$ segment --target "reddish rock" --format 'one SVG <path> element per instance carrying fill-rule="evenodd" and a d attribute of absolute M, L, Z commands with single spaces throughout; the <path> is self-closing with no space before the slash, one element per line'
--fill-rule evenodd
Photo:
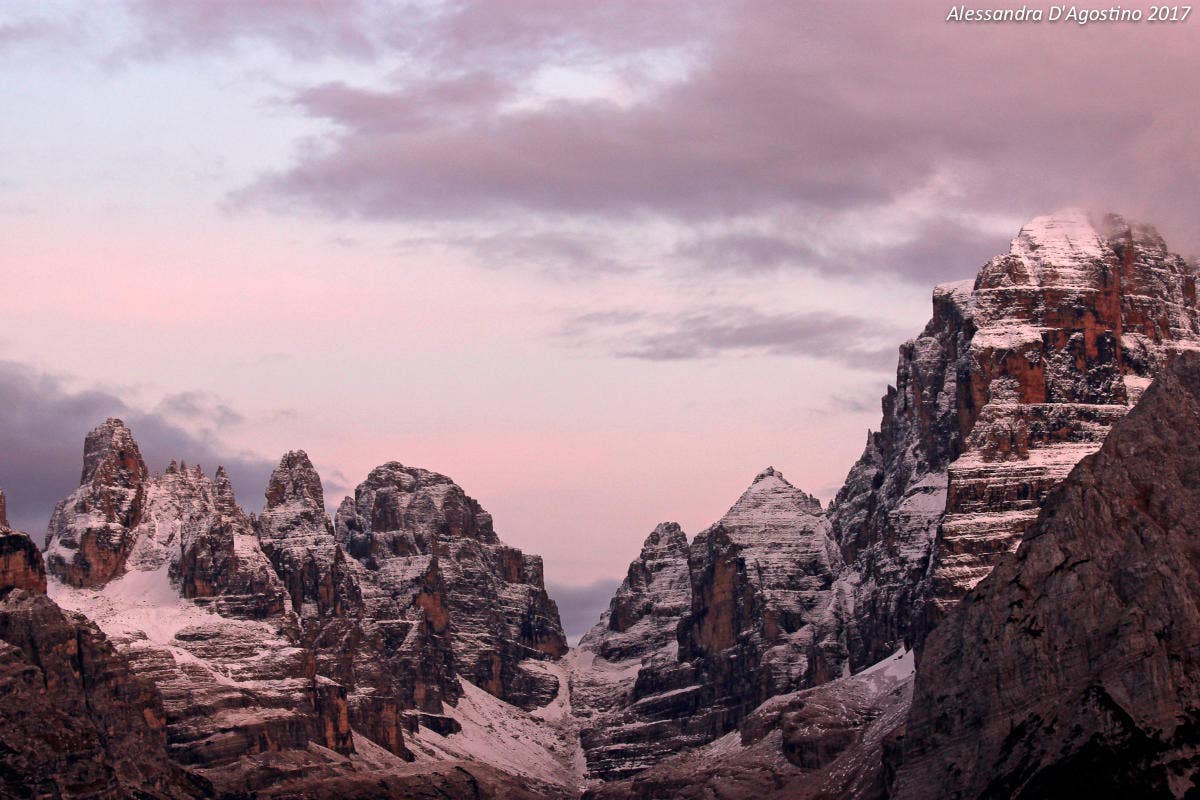
<path fill-rule="evenodd" d="M 71 586 L 89 586 L 102 585 L 123 572 L 126 559 L 133 542 L 130 532 L 141 522 L 146 500 L 146 485 L 149 475 L 139 449 L 130 431 L 120 419 L 111 418 L 88 434 L 85 440 L 83 468 L 79 488 L 57 506 L 48 526 L 47 537 L 47 569 Z"/>
<path fill-rule="evenodd" d="M 865 454 L 852 469 L 830 514 L 845 560 L 854 566 L 854 608 L 846 636 L 855 670 L 883 656 L 903 641 L 918 643 L 944 613 L 1018 543 L 1046 495 L 1082 457 L 1095 450 L 1153 377 L 1179 351 L 1200 347 L 1194 271 L 1181 257 L 1170 253 L 1155 230 L 1111 215 L 1094 224 L 1080 212 L 1069 211 L 1034 219 L 1023 228 L 1008 253 L 985 263 L 975 280 L 936 288 L 933 318 L 921 336 L 901 348 L 896 387 L 884 397 L 882 430 L 869 436 Z"/>
<path fill-rule="evenodd" d="M 36 594 L 46 594 L 46 575 L 42 555 L 27 534 L 9 529 L 5 510 L 4 493 L 0 489 L 0 596 L 13 589 L 21 589 Z"/>
<path fill-rule="evenodd" d="M 138 675 L 95 626 L 82 617 L 65 615 L 49 598 L 13 588 L 0 601 L 0 795 L 7 797 L 43 797 L 113 800 L 130 797 L 158 800 L 211 797 L 211 787 L 206 781 L 172 764 L 167 757 L 165 732 L 166 720 L 161 699 L 153 685 Z"/>
<path fill-rule="evenodd" d="M 632 776 L 682 748 L 700 746 L 733 730 L 755 707 L 771 697 L 824 682 L 842 674 L 847 652 L 839 639 L 839 595 L 833 584 L 843 565 L 820 503 L 769 468 L 759 475 L 719 523 L 700 533 L 688 548 L 679 526 L 662 525 L 651 535 L 602 620 L 582 641 L 573 702 L 582 719 L 581 735 L 590 774 L 608 780 Z"/>

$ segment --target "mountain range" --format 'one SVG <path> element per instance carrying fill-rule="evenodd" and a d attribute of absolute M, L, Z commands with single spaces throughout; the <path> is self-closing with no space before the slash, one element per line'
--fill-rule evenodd
<path fill-rule="evenodd" d="M 304 451 L 286 452 L 268 481 L 262 514 L 244 513 L 226 473 L 173 462 L 160 474 L 148 470 L 132 430 L 116 418 L 101 422 L 85 439 L 79 486 L 55 507 L 42 548 L 8 525 L 0 492 L 0 796 L 36 798 L 786 798 L 1200 797 L 1200 594 L 1200 320 L 1194 267 L 1147 225 L 1069 210 L 1033 219 L 970 280 L 935 287 L 930 323 L 900 349 L 895 383 L 881 399 L 882 418 L 831 504 L 825 505 L 768 466 L 719 520 L 690 538 L 672 521 L 651 530 L 604 614 L 575 648 L 569 648 L 538 557 L 503 543 L 489 514 L 449 477 L 393 461 L 374 468 L 329 516 L 321 479 Z"/>

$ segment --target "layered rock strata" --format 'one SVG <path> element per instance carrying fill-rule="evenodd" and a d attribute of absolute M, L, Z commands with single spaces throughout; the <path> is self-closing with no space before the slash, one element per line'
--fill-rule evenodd
<path fill-rule="evenodd" d="M 897 781 L 900 798 L 1053 797 L 1180 797 L 1193 794 L 1200 781 L 1200 613 L 1194 592 L 1200 570 L 1200 355 L 1186 354 L 1148 389 L 1138 406 L 1114 426 L 1099 452 L 1082 460 L 1050 495 L 1015 554 L 1006 555 L 929 636 L 919 672 Z"/>
<path fill-rule="evenodd" d="M 884 397 L 881 431 L 870 435 L 863 456 L 851 470 L 830 514 L 835 536 L 853 572 L 855 612 L 846 635 L 855 670 L 883 656 L 903 641 L 917 642 L 957 600 L 1018 543 L 1046 494 L 1080 458 L 1095 450 L 1151 379 L 1176 353 L 1200 346 L 1194 271 L 1181 257 L 1170 253 L 1154 229 L 1110 215 L 1094 225 L 1082 212 L 1068 211 L 1031 220 L 1013 242 L 1009 253 L 987 262 L 974 281 L 941 286 L 934 291 L 934 316 L 921 336 L 901 347 L 896 386 Z"/>
<path fill-rule="evenodd" d="M 885 755 L 896 747 L 895 731 L 903 725 L 912 695 L 913 653 L 899 652 L 862 672 L 798 692 L 777 696 L 764 703 L 742 722 L 739 729 L 705 746 L 675 754 L 633 777 L 592 788 L 584 796 L 586 800 L 658 799 L 703 800 L 716 797 L 729 800 L 876 800 L 886 798 L 892 778 Z"/>

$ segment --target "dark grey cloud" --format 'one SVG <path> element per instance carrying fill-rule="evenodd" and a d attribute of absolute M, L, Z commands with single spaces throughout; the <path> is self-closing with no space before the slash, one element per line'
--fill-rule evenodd
<path fill-rule="evenodd" d="M 217 397 L 208 392 L 197 390 L 191 390 L 167 395 L 156 405 L 155 412 L 171 418 L 181 419 L 193 424 L 203 425 L 207 427 L 224 428 L 242 423 L 246 417 L 231 408 Z"/>
<path fill-rule="evenodd" d="M 876 370 L 894 364 L 900 333 L 895 327 L 879 320 L 822 311 L 771 313 L 746 307 L 728 306 L 674 314 L 650 313 L 617 310 L 577 316 L 561 328 L 560 335 L 569 344 L 606 347 L 614 356 L 659 361 L 671 361 L 709 358 L 728 353 L 738 353 L 804 356 L 837 363 L 850 368 Z"/>
<path fill-rule="evenodd" d="M 75 488 L 80 480 L 83 438 L 89 430 L 110 416 L 120 417 L 130 426 L 151 469 L 162 469 L 171 458 L 202 465 L 211 475 L 218 465 L 226 466 L 240 503 L 250 511 L 262 506 L 262 494 L 274 463 L 253 454 L 228 449 L 207 433 L 186 428 L 158 411 L 146 412 L 133 407 L 111 392 L 97 389 L 77 391 L 67 388 L 61 379 L 11 361 L 0 361 L 0 486 L 6 491 L 10 521 L 16 527 L 40 537 L 55 503 Z"/>
<path fill-rule="evenodd" d="M 620 61 L 623 54 L 674 45 L 696 59 L 685 79 L 660 85 L 631 65 L 649 89 L 646 99 L 628 104 L 594 100 L 562 101 L 534 108 L 501 102 L 501 92 L 459 96 L 414 110 L 412 88 L 402 83 L 392 90 L 325 87 L 321 98 L 302 91 L 295 100 L 308 112 L 339 123 L 323 148 L 305 149 L 290 168 L 268 176 L 238 195 L 242 200 L 385 220 L 452 219 L 519 213 L 629 221 L 655 217 L 692 222 L 768 213 L 784 206 L 814 215 L 852 209 L 869 215 L 931 186 L 947 186 L 941 204 L 958 214 L 1028 216 L 1070 203 L 1104 206 L 1160 221 L 1168 238 L 1186 250 L 1200 242 L 1192 224 L 1200 205 L 1193 189 L 1200 172 L 1193 134 L 1200 122 L 1200 53 L 1185 26 L 963 26 L 943 23 L 945 7 L 926 2 L 899 2 L 883 10 L 869 4 L 757 2 L 725 7 L 701 24 L 672 7 L 681 24 L 660 26 L 660 4 L 592 4 L 603 9 L 531 3 L 467 3 L 429 28 L 415 52 L 434 53 L 451 75 L 484 72 L 519 50 L 528 70 L 553 64 L 552 53 L 586 50 L 598 61 Z M 693 245 L 691 257 L 749 268 L 809 260 L 808 243 L 735 235 Z M 950 231 L 940 240 L 935 226 L 920 242 L 880 255 L 872 270 L 942 278 L 950 271 L 937 261 L 948 253 L 975 262 L 987 256 Z"/>
<path fill-rule="evenodd" d="M 639 265 L 632 264 L 616 256 L 617 244 L 609 238 L 592 234 L 560 232 L 535 232 L 508 231 L 489 235 L 452 236 L 412 243 L 434 242 L 460 249 L 468 253 L 474 261 L 488 268 L 518 268 L 558 277 L 576 278 L 591 275 L 606 275 L 628 273 L 638 269 Z"/>
<path fill-rule="evenodd" d="M 993 256 L 1005 252 L 1015 231 L 999 236 L 952 219 L 936 218 L 914 226 L 908 239 L 897 244 L 868 245 L 856 242 L 853 248 L 829 248 L 816 241 L 805 241 L 804 235 L 814 236 L 821 231 L 791 231 L 786 233 L 736 232 L 692 236 L 676 247 L 674 256 L 705 271 L 750 275 L 783 271 L 809 271 L 829 276 L 888 274 L 920 286 L 973 277 L 980 266 Z"/>
<path fill-rule="evenodd" d="M 570 640 L 574 641 L 588 631 L 599 619 L 608 606 L 616 590 L 620 584 L 620 579 L 601 579 L 588 584 L 581 585 L 558 583 L 547 579 L 546 585 L 548 594 L 557 603 L 564 631 Z"/>

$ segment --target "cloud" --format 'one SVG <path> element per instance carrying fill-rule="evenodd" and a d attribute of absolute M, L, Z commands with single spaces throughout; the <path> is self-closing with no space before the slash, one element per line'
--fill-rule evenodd
<path fill-rule="evenodd" d="M 676 314 L 653 313 L 621 310 L 580 315 L 569 321 L 558 333 L 569 344 L 602 347 L 619 357 L 661 361 L 674 361 L 708 358 L 727 353 L 786 355 L 803 356 L 828 361 L 852 368 L 874 370 L 894 364 L 899 334 L 895 328 L 875 320 L 823 311 L 773 313 L 733 305 Z"/>
<path fill-rule="evenodd" d="M 595 624 L 609 604 L 622 580 L 613 578 L 611 579 L 600 579 L 588 584 L 580 585 L 559 583 L 552 581 L 546 581 L 547 592 L 558 606 L 564 630 L 569 640 L 575 642 Z"/>
<path fill-rule="evenodd" d="M 220 429 L 239 424 L 245 420 L 243 415 L 235 411 L 215 396 L 205 391 L 194 390 L 167 395 L 162 399 L 154 409 L 155 413 L 191 424 Z"/>
<path fill-rule="evenodd" d="M 159 57 L 176 52 L 202 52 L 228 49 L 247 41 L 271 41 L 286 51 L 308 57 L 330 55 L 366 59 L 376 56 L 378 46 L 370 34 L 372 19 L 367 5 L 357 0 L 270 0 L 266 2 L 244 2 L 240 0 L 205 0 L 192 2 L 169 0 L 135 0 L 127 5 L 130 15 L 142 25 L 141 36 L 131 51 L 142 57 Z"/>
<path fill-rule="evenodd" d="M 87 432 L 108 417 L 119 416 L 131 427 L 150 469 L 162 469 L 170 459 L 186 460 L 190 464 L 201 464 L 211 474 L 219 464 L 226 467 L 242 505 L 248 509 L 258 509 L 273 463 L 258 456 L 230 449 L 214 438 L 180 424 L 158 409 L 148 412 L 132 407 L 111 392 L 95 389 L 77 391 L 67 387 L 62 379 L 11 361 L 0 361 L 0 482 L 7 496 L 11 524 L 39 537 L 56 503 L 77 487 L 82 463 L 82 442 Z M 210 410 L 204 393 L 182 393 L 163 401 L 175 410 L 191 410 L 194 396 L 203 400 L 194 408 L 202 419 Z"/>
<path fill-rule="evenodd" d="M 567 231 L 552 231 L 534 232 L 506 231 L 500 233 L 481 235 L 452 235 L 436 239 L 424 239 L 408 243 L 417 245 L 433 243 L 464 251 L 476 263 L 487 268 L 505 268 L 530 270 L 552 276 L 573 278 L 604 275 L 625 274 L 635 271 L 641 267 L 616 255 L 621 248 L 609 238 L 592 234 Z"/>
<path fill-rule="evenodd" d="M 361 60 L 376 60 L 398 52 L 444 69 L 465 62 L 486 63 L 491 73 L 528 71 L 552 57 L 559 63 L 589 62 L 619 54 L 674 45 L 684 33 L 709 24 L 720 7 L 712 3 L 668 0 L 647 5 L 624 0 L 596 4 L 587 0 L 461 0 L 451 3 L 406 2 L 402 0 L 374 3 L 361 0 L 277 0 L 249 3 L 238 0 L 131 0 L 126 4 L 131 18 L 140 25 L 138 50 L 144 56 L 165 57 L 178 52 L 210 52 L 227 50 L 246 42 L 268 43 L 298 59 L 310 60 L 315 55 L 332 55 Z"/>
<path fill-rule="evenodd" d="M 265 176 L 237 196 L 243 201 L 380 220 L 466 220 L 499 215 L 597 219 L 615 225 L 654 217 L 693 225 L 718 219 L 767 217 L 784 206 L 814 217 L 846 210 L 862 211 L 865 225 L 906 195 L 937 179 L 953 188 L 924 211 L 933 218 L 1024 216 L 1080 201 L 1163 220 L 1166 231 L 1200 241 L 1190 225 L 1200 207 L 1191 189 L 1200 175 L 1200 158 L 1192 145 L 1200 109 L 1180 99 L 1200 93 L 1200 54 L 1182 26 L 958 26 L 942 22 L 943 7 L 904 1 L 882 10 L 864 3 L 755 3 L 714 14 L 700 24 L 674 6 L 621 3 L 586 5 L 466 3 L 436 20 L 422 43 L 409 51 L 475 90 L 417 101 L 430 88 L 404 73 L 390 89 L 330 85 L 297 93 L 294 101 L 308 113 L 336 123 L 322 147 L 305 148 L 290 167 Z M 699 261 L 756 270 L 800 262 L 830 271 L 844 255 L 862 257 L 856 269 L 913 276 L 946 275 L 936 258 L 960 253 L 975 263 L 985 256 L 947 227 L 941 240 L 936 222 L 917 243 L 872 255 L 851 247 L 816 258 L 805 240 L 737 233 L 686 244 L 680 254 Z M 583 64 L 583 54 L 611 67 L 635 52 L 643 58 L 621 67 L 645 91 L 631 101 L 614 96 L 568 97 L 544 103 L 511 102 L 558 53 Z M 673 79 L 656 81 L 653 65 L 671 62 L 671 48 L 691 54 Z M 652 18 L 680 14 L 681 24 L 656 27 Z M 505 80 L 487 89 L 484 74 L 504 74 Z"/>
<path fill-rule="evenodd" d="M 868 236 L 856 239 L 853 232 L 859 216 L 850 221 L 838 221 L 842 241 L 831 241 L 830 231 L 819 225 L 793 224 L 789 230 L 772 231 L 728 231 L 700 234 L 685 239 L 676 246 L 673 255 L 703 271 L 753 276 L 786 271 L 808 271 L 832 277 L 854 275 L 887 274 L 920 286 L 972 276 L 991 256 L 1007 251 L 1007 242 L 1015 231 L 1000 235 L 949 217 L 935 216 L 931 219 L 907 219 L 880 242 Z"/>

